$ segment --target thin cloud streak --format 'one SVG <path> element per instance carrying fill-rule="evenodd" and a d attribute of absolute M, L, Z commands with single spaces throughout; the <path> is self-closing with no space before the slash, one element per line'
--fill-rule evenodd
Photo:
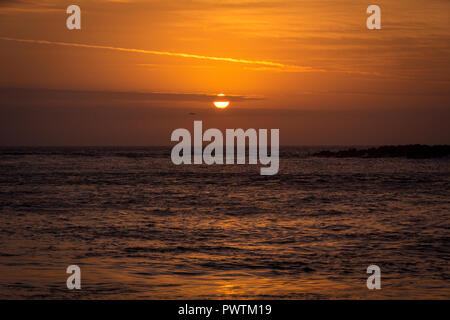
<path fill-rule="evenodd" d="M 96 45 L 79 43 L 74 43 L 54 41 L 41 40 L 0 37 L 0 40 L 39 44 L 84 48 L 98 49 L 147 54 L 158 55 L 163 55 L 167 56 L 188 58 L 205 60 L 229 62 L 235 63 L 257 65 L 261 65 L 279 69 L 283 71 L 312 72 L 324 72 L 320 70 L 309 67 L 293 65 L 287 65 L 280 63 L 268 61 L 239 59 L 233 58 L 207 56 L 185 53 L 169 52 L 159 51 L 139 49 L 115 47 L 111 46 Z"/>
<path fill-rule="evenodd" d="M 64 101 L 66 102 L 70 100 L 78 102 L 81 100 L 104 101 L 129 101 L 138 102 L 161 101 L 190 102 L 194 101 L 199 102 L 210 102 L 217 98 L 217 94 L 199 93 L 185 93 L 163 92 L 144 92 L 122 91 L 97 91 L 69 90 L 33 88 L 0 88 L 0 101 L 7 103 L 21 103 L 25 101 L 44 101 L 45 104 L 50 100 L 55 102 Z M 263 97 L 254 96 L 232 95 L 227 95 L 227 99 L 234 102 L 238 102 L 262 100 Z"/>

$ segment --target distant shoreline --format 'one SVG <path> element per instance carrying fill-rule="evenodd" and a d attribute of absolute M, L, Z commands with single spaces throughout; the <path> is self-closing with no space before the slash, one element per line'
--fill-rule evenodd
<path fill-rule="evenodd" d="M 413 145 L 348 146 L 335 146 L 331 145 L 325 146 L 280 146 L 280 156 L 290 158 L 290 157 L 337 158 L 392 158 L 425 159 L 450 158 L 450 145 L 425 145 L 415 144 Z M 0 155 L 5 156 L 50 155 L 91 157 L 102 157 L 107 156 L 133 158 L 137 158 L 158 157 L 156 158 L 170 157 L 171 146 L 0 146 Z M 248 152 L 248 144 L 245 151 Z"/>

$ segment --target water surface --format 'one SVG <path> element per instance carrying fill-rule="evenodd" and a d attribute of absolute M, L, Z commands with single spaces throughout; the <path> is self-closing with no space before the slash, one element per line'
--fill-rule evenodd
<path fill-rule="evenodd" d="M 0 298 L 155 299 L 256 299 L 413 298 L 450 299 L 449 277 L 450 159 L 418 160 L 400 159 L 312 158 L 307 153 L 327 148 L 285 148 L 281 150 L 280 171 L 276 176 L 260 176 L 258 166 L 235 165 L 229 166 L 176 166 L 171 163 L 168 148 L 1 148 L 0 157 Z M 82 271 L 82 290 L 70 292 L 66 287 L 66 267 L 73 264 L 80 266 Z M 371 291 L 366 288 L 366 267 L 377 264 L 382 271 L 382 290 Z"/>

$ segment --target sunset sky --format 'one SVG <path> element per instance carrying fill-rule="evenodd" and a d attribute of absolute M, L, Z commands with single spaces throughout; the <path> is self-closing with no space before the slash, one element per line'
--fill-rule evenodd
<path fill-rule="evenodd" d="M 450 18 L 450 2 L 446 0 L 399 0 L 395 1 L 323 0 L 310 1 L 272 0 L 174 0 L 58 1 L 5 0 L 0 3 L 0 145 L 170 145 L 170 132 L 179 127 L 192 128 L 193 120 L 203 120 L 204 127 L 233 128 L 280 128 L 280 143 L 287 145 L 350 145 L 421 143 L 437 144 L 450 143 Z M 374 3 L 381 7 L 382 30 L 366 29 L 366 7 Z M 75 3 L 81 7 L 81 30 L 68 30 L 66 7 Z M 231 105 L 222 111 L 212 106 L 215 95 L 222 92 L 231 96 Z"/>

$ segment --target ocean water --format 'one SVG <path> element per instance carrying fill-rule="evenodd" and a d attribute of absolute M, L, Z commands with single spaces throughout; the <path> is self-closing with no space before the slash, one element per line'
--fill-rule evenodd
<path fill-rule="evenodd" d="M 450 299 L 450 250 L 449 229 L 450 207 L 450 159 L 413 160 L 401 159 L 313 158 L 308 153 L 329 148 L 298 148 L 281 149 L 279 174 L 272 176 L 260 176 L 259 165 L 207 165 L 175 166 L 170 162 L 170 148 L 1 148 L 0 156 L 0 298 L 131 299 L 395 299 Z M 66 269 L 70 264 L 81 267 L 81 290 L 68 290 Z M 367 290 L 367 267 L 374 264 L 381 268 L 381 290 Z"/>

